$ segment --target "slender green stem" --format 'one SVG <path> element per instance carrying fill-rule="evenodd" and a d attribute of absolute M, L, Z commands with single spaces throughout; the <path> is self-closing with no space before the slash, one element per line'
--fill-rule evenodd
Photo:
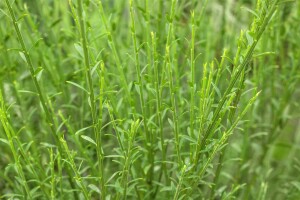
<path fill-rule="evenodd" d="M 139 91 L 139 96 L 141 107 L 143 118 L 143 122 L 146 139 L 146 147 L 148 151 L 148 156 L 149 162 L 151 166 L 148 174 L 147 181 L 151 188 L 152 184 L 153 174 L 154 164 L 154 160 L 152 150 L 152 139 L 150 134 L 149 133 L 148 127 L 147 122 L 148 124 L 148 118 L 146 112 L 146 107 L 144 97 L 145 97 L 144 92 L 144 88 L 143 77 L 141 73 L 140 65 L 139 52 L 137 44 L 137 43 L 134 14 L 133 8 L 133 4 L 132 0 L 129 1 L 130 5 L 130 9 L 131 25 L 131 31 L 134 49 L 135 59 L 135 63 L 137 75 Z"/>
<path fill-rule="evenodd" d="M 170 48 L 171 46 L 171 41 L 173 38 L 173 21 L 175 17 L 175 12 L 177 1 L 178 0 L 172 0 L 172 2 L 169 19 L 167 39 L 165 49 L 165 61 L 164 63 L 165 67 L 163 67 L 167 70 L 169 85 L 169 90 L 171 102 L 171 107 L 173 122 L 173 127 L 175 138 L 175 150 L 177 157 L 179 167 L 181 167 L 183 163 L 181 158 L 180 151 L 179 129 L 178 115 L 176 99 L 175 92 L 173 77 L 173 70 L 172 68 L 173 64 L 171 60 Z"/>
<path fill-rule="evenodd" d="M 263 20 L 262 24 L 259 29 L 257 33 L 253 39 L 254 39 L 253 43 L 249 46 L 242 62 L 233 73 L 232 77 L 229 84 L 220 101 L 214 113 L 212 120 L 204 134 L 200 145 L 200 149 L 201 150 L 195 153 L 197 153 L 197 157 L 196 158 L 195 163 L 198 163 L 200 155 L 200 151 L 205 148 L 207 138 L 212 134 L 213 134 L 215 126 L 219 118 L 219 114 L 228 98 L 228 96 L 231 92 L 235 84 L 239 79 L 242 73 L 248 65 L 252 57 L 255 48 L 260 38 L 276 9 L 276 6 L 278 1 L 275 1 L 272 6 L 270 10 L 266 16 Z"/>
<path fill-rule="evenodd" d="M 245 77 L 246 75 L 244 70 L 239 81 L 238 87 L 236 92 L 237 94 L 232 104 L 230 111 L 228 115 L 229 115 L 228 125 L 230 126 L 234 121 L 234 119 L 240 99 L 244 87 Z M 218 164 L 213 181 L 214 185 L 211 187 L 210 198 L 213 199 L 215 195 L 215 190 L 217 186 L 219 177 L 222 170 L 225 156 L 226 152 L 228 146 L 225 146 L 220 153 Z M 244 38 L 243 39 L 244 36 L 243 31 L 240 36 L 238 48 L 234 61 L 234 66 L 238 66 L 239 59 L 242 47 L 241 46 L 242 43 Z"/>
<path fill-rule="evenodd" d="M 98 165 L 99 175 L 99 182 L 101 190 L 101 199 L 105 199 L 106 194 L 105 193 L 105 186 L 103 174 L 104 169 L 103 168 L 103 157 L 104 157 L 102 148 L 100 131 L 101 127 L 99 127 L 98 119 L 103 117 L 101 116 L 97 116 L 96 104 L 94 91 L 92 73 L 90 66 L 90 60 L 89 55 L 88 44 L 86 36 L 85 24 L 86 22 L 84 17 L 83 16 L 84 8 L 83 10 L 82 0 L 78 0 L 78 15 L 81 37 L 82 49 L 83 47 L 84 60 L 86 75 L 88 83 L 89 89 L 89 97 L 88 101 L 90 104 L 90 106 L 92 117 L 94 131 L 94 135 L 96 139 L 96 144 L 97 144 L 96 148 Z"/>
<path fill-rule="evenodd" d="M 137 121 L 133 121 L 131 125 L 131 128 L 128 134 L 127 145 L 127 151 L 126 151 L 124 156 L 125 156 L 124 166 L 122 172 L 121 183 L 123 191 L 122 195 L 122 199 L 127 199 L 127 192 L 129 184 L 128 183 L 128 178 L 130 170 L 131 170 L 132 160 L 133 147 L 135 140 L 136 133 L 140 123 L 138 119 Z M 118 192 L 116 199 L 118 200 L 121 198 L 121 194 L 119 193 Z"/>
<path fill-rule="evenodd" d="M 162 170 L 161 172 L 161 176 L 164 175 L 166 182 L 168 186 L 169 180 L 169 179 L 166 167 L 166 150 L 164 134 L 163 125 L 163 121 L 161 112 L 162 110 L 162 101 L 160 85 L 159 81 L 158 64 L 157 45 L 156 38 L 156 34 L 152 32 L 151 34 L 152 36 L 152 44 L 153 64 L 154 74 L 156 97 L 156 106 L 157 118 L 159 129 L 160 145 L 162 157 L 162 161 L 161 166 Z M 160 179 L 159 177 L 159 183 L 160 181 L 161 177 Z"/>
<path fill-rule="evenodd" d="M 256 100 L 259 94 L 258 92 L 255 96 L 250 99 L 248 103 L 243 110 L 236 118 L 228 130 L 223 133 L 221 138 L 219 139 L 218 140 L 211 151 L 210 154 L 203 164 L 200 169 L 197 173 L 193 182 L 191 182 L 189 190 L 186 195 L 189 196 L 193 190 L 197 185 L 202 178 L 207 169 L 214 158 L 219 151 L 220 147 L 224 145 L 228 141 L 228 137 L 232 134 L 234 130 L 237 126 L 240 121 L 245 115 L 249 109 L 253 104 Z"/>
<path fill-rule="evenodd" d="M 117 66 L 117 68 L 121 77 L 121 82 L 123 87 L 125 87 L 125 91 L 128 102 L 131 106 L 131 107 L 134 111 L 134 106 L 131 98 L 130 89 L 128 86 L 127 80 L 125 75 L 122 62 L 120 57 L 117 51 L 117 48 L 115 43 L 114 38 L 108 25 L 107 19 L 103 8 L 101 0 L 98 0 L 98 5 L 100 12 L 101 18 L 105 28 L 107 36 L 109 46 L 111 49 L 113 53 L 114 59 Z"/>
<path fill-rule="evenodd" d="M 194 125 L 195 105 L 195 65 L 195 18 L 194 20 L 195 16 L 194 10 L 191 14 L 192 26 L 192 33 L 190 45 L 191 45 L 190 53 L 191 59 L 190 57 L 191 67 L 191 71 L 190 88 L 190 131 L 191 137 L 194 137 Z"/>
<path fill-rule="evenodd" d="M 59 141 L 58 137 L 56 134 L 56 126 L 54 122 L 53 114 L 50 110 L 48 105 L 48 101 L 45 100 L 44 93 L 43 93 L 39 84 L 38 81 L 29 53 L 27 49 L 23 38 L 20 30 L 18 26 L 18 22 L 17 21 L 9 0 L 6 0 L 6 4 L 9 10 L 10 16 L 13 22 L 14 27 L 17 34 L 17 37 L 21 46 L 22 50 L 21 54 L 24 56 L 32 79 L 38 94 L 43 110 L 45 113 L 47 122 L 50 128 L 52 135 L 55 140 L 56 145 L 57 145 L 60 152 L 62 152 L 62 148 Z M 67 167 L 67 172 L 69 176 L 69 182 L 72 188 L 75 189 L 75 185 L 72 179 L 71 178 L 71 171 Z M 75 199 L 79 198 L 76 192 L 73 192 Z"/>
<path fill-rule="evenodd" d="M 9 124 L 6 114 L 6 110 L 4 104 L 2 93 L 2 91 L 0 91 L 0 120 L 4 129 L 4 133 L 5 132 L 8 139 L 10 148 L 14 159 L 18 175 L 20 179 L 19 181 L 22 186 L 23 190 L 23 198 L 26 199 L 32 199 L 29 186 L 25 176 L 24 170 L 20 162 L 20 158 L 19 158 L 17 149 L 15 146 L 13 139 L 13 135 L 15 135 L 10 131 L 12 130 Z"/>
<path fill-rule="evenodd" d="M 22 35 L 18 26 L 18 23 L 16 19 L 15 15 L 11 6 L 9 0 L 6 0 L 6 4 L 9 10 L 10 15 L 12 19 L 15 30 L 17 34 L 18 39 L 22 49 L 22 52 L 20 52 L 25 58 L 30 74 L 35 86 L 43 109 L 46 115 L 46 118 L 51 129 L 53 134 L 53 136 L 56 142 L 58 143 L 58 138 L 55 133 L 55 127 L 53 118 L 48 107 L 47 101 L 45 99 L 44 95 L 38 82 L 32 62 L 28 51 L 25 45 Z"/>
<path fill-rule="evenodd" d="M 179 199 L 181 190 L 185 176 L 187 166 L 185 165 L 184 165 L 181 171 L 181 174 L 179 182 L 176 188 L 175 194 L 173 200 L 175 200 Z"/>
<path fill-rule="evenodd" d="M 51 148 L 49 151 L 50 157 L 51 177 L 51 199 L 54 200 L 56 199 L 56 176 L 54 166 L 55 162 L 54 161 L 53 149 Z"/>
<path fill-rule="evenodd" d="M 84 184 L 81 176 L 79 171 L 76 166 L 72 153 L 71 153 L 65 140 L 66 139 L 61 138 L 60 141 L 61 142 L 64 149 L 65 150 L 68 161 L 68 163 L 71 167 L 72 168 L 75 175 L 75 179 L 78 185 L 80 186 L 81 190 L 82 191 L 85 198 L 86 199 L 88 200 L 92 198 L 90 196 L 89 194 L 85 184 Z"/>

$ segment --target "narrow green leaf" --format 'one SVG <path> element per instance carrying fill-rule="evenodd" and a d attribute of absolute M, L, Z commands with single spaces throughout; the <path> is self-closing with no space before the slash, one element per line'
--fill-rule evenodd
<path fill-rule="evenodd" d="M 76 50 L 83 59 L 84 57 L 84 55 L 82 46 L 79 44 L 75 43 L 74 45 Z"/>
<path fill-rule="evenodd" d="M 20 51 L 19 54 L 21 57 L 23 61 L 27 63 L 27 61 L 24 53 Z"/>
<path fill-rule="evenodd" d="M 101 192 L 97 186 L 93 184 L 89 184 L 88 186 L 91 190 L 97 192 L 95 193 L 101 194 Z"/>
<path fill-rule="evenodd" d="M 70 81 L 65 81 L 68 83 L 82 90 L 88 94 L 89 94 L 88 90 L 85 89 L 85 88 L 78 84 L 74 82 Z"/>
<path fill-rule="evenodd" d="M 75 135 L 78 135 L 82 132 L 94 126 L 92 124 L 91 126 L 85 127 L 75 132 Z"/>
<path fill-rule="evenodd" d="M 90 137 L 85 135 L 81 135 L 81 139 L 82 138 L 87 141 L 95 145 L 96 146 L 97 146 L 96 142 L 91 138 Z"/>

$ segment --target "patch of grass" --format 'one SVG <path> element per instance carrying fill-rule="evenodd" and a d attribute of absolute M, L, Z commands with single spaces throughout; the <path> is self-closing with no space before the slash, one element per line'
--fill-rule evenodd
<path fill-rule="evenodd" d="M 185 0 L 106 1 L 102 0 L 36 1 L 17 1 L 5 0 L 0 3 L 1 12 L 0 37 L 1 66 L 0 121 L 0 146 L 2 155 L 0 159 L 0 198 L 7 199 L 215 199 L 300 199 L 299 165 L 299 110 L 298 99 L 300 47 L 299 40 L 300 5 L 299 1 L 267 0 L 228 0 L 224 1 L 214 0 L 191 1 Z"/>

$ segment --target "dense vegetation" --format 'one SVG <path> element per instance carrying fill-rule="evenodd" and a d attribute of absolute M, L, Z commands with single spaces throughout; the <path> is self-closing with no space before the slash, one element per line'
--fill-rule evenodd
<path fill-rule="evenodd" d="M 0 198 L 7 199 L 188 199 L 300 199 L 300 115 L 299 100 L 300 56 L 300 1 L 274 0 L 126 0 L 71 0 L 67 1 L 41 0 L 2 0 L 0 4 L 0 70 L 1 89 L 0 96 Z"/>

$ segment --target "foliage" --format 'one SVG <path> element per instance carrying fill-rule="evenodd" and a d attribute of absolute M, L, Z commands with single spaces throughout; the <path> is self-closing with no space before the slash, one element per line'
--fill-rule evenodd
<path fill-rule="evenodd" d="M 1 124 L 0 133 L 0 198 L 7 199 L 232 199 L 300 199 L 299 171 L 300 167 L 299 148 L 299 106 L 297 101 L 299 97 L 300 53 L 300 2 L 280 0 L 232 0 L 220 1 L 156 0 L 150 1 L 126 0 L 86 0 L 52 1 L 48 0 L 20 1 L 7 0 L 1 1 L 0 48 L 1 62 L 0 115 Z"/>

